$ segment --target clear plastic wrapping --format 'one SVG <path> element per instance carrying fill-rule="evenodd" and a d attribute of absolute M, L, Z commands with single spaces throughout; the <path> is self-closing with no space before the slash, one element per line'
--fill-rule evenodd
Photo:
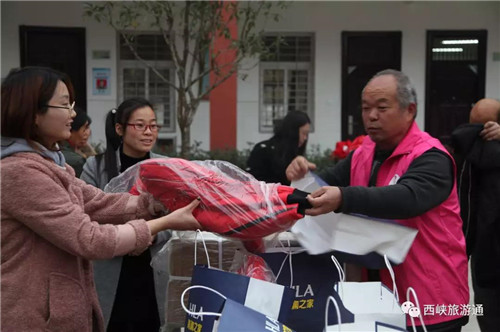
<path fill-rule="evenodd" d="M 232 265 L 230 271 L 238 274 L 261 280 L 276 283 L 276 278 L 273 272 L 262 257 L 248 252 L 237 250 L 235 253 Z"/>
<path fill-rule="evenodd" d="M 181 293 L 191 285 L 191 280 L 194 264 L 200 264 L 209 265 L 214 268 L 229 271 L 234 264 L 235 253 L 240 250 L 244 250 L 240 240 L 235 240 L 227 239 L 212 233 L 204 232 L 200 235 L 195 232 L 180 232 L 174 231 L 171 238 L 157 254 L 152 257 L 152 264 L 154 268 L 166 272 L 168 276 L 167 293 L 165 307 L 165 318 L 167 323 L 166 330 L 170 331 L 174 329 L 184 326 L 185 320 L 185 313 L 180 304 Z M 189 296 L 185 296 L 185 305 Z"/>
<path fill-rule="evenodd" d="M 107 191 L 114 192 L 127 191 L 134 182 L 131 193 L 147 192 L 151 194 L 169 210 L 173 211 L 188 204 L 199 196 L 202 202 L 192 213 L 205 230 L 227 236 L 248 240 L 259 240 L 268 235 L 289 229 L 297 220 L 303 217 L 303 211 L 299 212 L 299 203 L 296 202 L 294 188 L 277 184 L 271 184 L 256 180 L 254 177 L 228 162 L 211 160 L 205 161 L 191 161 L 175 158 L 160 158 L 147 160 L 130 168 L 125 172 L 111 181 L 106 188 Z"/>

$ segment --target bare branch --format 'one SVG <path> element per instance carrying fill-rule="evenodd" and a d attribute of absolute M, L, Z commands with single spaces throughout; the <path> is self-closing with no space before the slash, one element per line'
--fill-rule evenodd
<path fill-rule="evenodd" d="M 191 1 L 186 1 L 185 9 L 184 14 L 184 22 L 183 41 L 184 47 L 182 61 L 182 65 L 184 69 L 186 68 L 188 52 L 189 47 L 190 19 L 190 11 L 192 3 Z M 185 76 L 185 71 L 184 74 Z"/>
<path fill-rule="evenodd" d="M 175 39 L 174 25 L 175 21 L 175 12 L 172 10 L 171 3 L 167 1 L 168 2 L 164 2 L 167 8 L 166 18 L 167 22 L 167 30 L 162 28 L 160 29 L 165 42 L 168 46 L 176 69 L 177 76 L 179 79 L 179 90 L 183 89 L 184 85 L 184 80 L 180 80 L 179 69 L 182 63 L 178 53 L 176 44 Z"/>
<path fill-rule="evenodd" d="M 130 42 L 129 38 L 127 37 L 125 33 L 121 32 L 120 33 L 121 35 L 124 39 L 127 45 L 136 58 L 150 69 L 161 79 L 166 83 L 177 91 L 178 87 L 168 79 L 163 76 L 155 67 L 141 57 L 137 52 Z"/>
<path fill-rule="evenodd" d="M 193 77 L 194 69 L 198 63 L 198 71 L 200 68 L 204 68 L 204 55 L 202 51 L 201 43 L 205 44 L 207 37 L 204 27 L 205 27 L 206 11 L 202 9 L 201 14 L 199 21 L 198 31 L 193 50 L 193 53 L 189 52 L 190 57 L 191 55 L 191 60 L 188 77 L 187 78 L 187 86 L 191 86 L 191 84 Z"/>

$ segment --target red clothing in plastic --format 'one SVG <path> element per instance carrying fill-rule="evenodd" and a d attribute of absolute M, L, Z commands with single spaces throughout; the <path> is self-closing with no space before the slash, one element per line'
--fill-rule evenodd
<path fill-rule="evenodd" d="M 276 232 L 287 230 L 299 219 L 303 217 L 304 209 L 309 207 L 305 193 L 290 187 L 277 184 L 270 184 L 258 181 L 250 175 L 230 163 L 218 161 L 190 161 L 174 158 L 150 159 L 141 163 L 139 167 L 139 173 L 134 187 L 131 192 L 149 192 L 170 211 L 183 207 L 198 197 L 202 198 L 199 207 L 192 213 L 205 230 L 228 236 L 249 240 L 259 239 Z"/>

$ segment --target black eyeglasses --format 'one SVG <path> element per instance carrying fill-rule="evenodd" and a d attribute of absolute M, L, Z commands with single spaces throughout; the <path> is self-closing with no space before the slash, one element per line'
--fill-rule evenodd
<path fill-rule="evenodd" d="M 70 113 L 74 111 L 75 101 L 70 105 L 68 106 L 58 106 L 48 105 L 44 105 L 44 107 L 48 107 L 61 109 L 65 109 L 69 111 L 70 111 Z"/>
<path fill-rule="evenodd" d="M 155 132 L 162 128 L 160 127 L 162 126 L 155 124 L 148 125 L 140 123 L 133 124 L 135 123 L 128 123 L 125 125 L 134 127 L 136 130 L 141 131 L 145 131 L 149 128 L 152 132 Z"/>

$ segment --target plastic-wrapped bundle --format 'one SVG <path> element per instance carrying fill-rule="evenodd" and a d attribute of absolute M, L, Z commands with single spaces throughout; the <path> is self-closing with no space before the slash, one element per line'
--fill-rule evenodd
<path fill-rule="evenodd" d="M 196 232 L 188 231 L 183 232 L 174 230 L 172 236 L 162 249 L 153 256 L 151 263 L 155 270 L 162 271 L 163 275 L 162 279 L 168 281 L 167 288 L 167 293 L 165 305 L 165 325 L 161 331 L 175 331 L 184 326 L 186 316 L 179 300 L 183 291 L 191 285 L 191 279 L 193 272 L 193 266 L 196 264 L 208 265 L 214 268 L 226 271 L 230 271 L 234 263 L 235 252 L 243 250 L 241 241 L 219 236 L 215 234 L 206 232 L 202 232 L 201 236 L 196 236 Z M 185 303 L 187 306 L 187 298 L 185 298 Z"/>
<path fill-rule="evenodd" d="M 108 186 L 108 191 L 123 190 L 123 185 L 127 188 L 133 179 L 135 183 L 132 193 L 147 192 L 162 203 L 170 212 L 186 205 L 199 196 L 202 201 L 196 210 L 192 213 L 205 230 L 232 237 L 248 240 L 260 239 L 270 234 L 288 229 L 299 219 L 303 217 L 304 210 L 310 206 L 305 197 L 308 193 L 286 186 L 257 181 L 254 177 L 228 162 L 220 161 L 191 161 L 175 158 L 159 158 L 144 161 L 113 180 Z"/>
<path fill-rule="evenodd" d="M 262 257 L 248 252 L 243 252 L 239 250 L 236 250 L 234 256 L 232 265 L 230 271 L 238 274 L 247 276 L 253 278 L 275 283 L 276 282 L 276 278 L 273 272 Z"/>

